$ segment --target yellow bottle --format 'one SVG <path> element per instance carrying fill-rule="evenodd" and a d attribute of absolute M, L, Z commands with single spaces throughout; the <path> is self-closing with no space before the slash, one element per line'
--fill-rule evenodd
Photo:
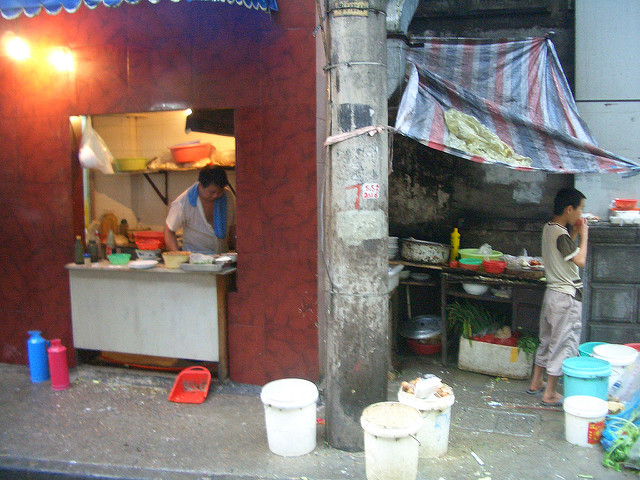
<path fill-rule="evenodd" d="M 451 235 L 451 240 L 450 261 L 453 261 L 457 259 L 459 247 L 460 245 L 460 233 L 459 233 L 457 228 L 454 228 L 454 229 Z"/>

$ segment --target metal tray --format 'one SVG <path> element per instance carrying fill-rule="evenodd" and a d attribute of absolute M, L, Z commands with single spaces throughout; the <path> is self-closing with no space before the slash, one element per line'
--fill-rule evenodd
<path fill-rule="evenodd" d="M 222 265 L 214 263 L 215 264 L 198 264 L 182 263 L 179 268 L 185 271 L 209 272 L 217 272 L 222 270 Z"/>

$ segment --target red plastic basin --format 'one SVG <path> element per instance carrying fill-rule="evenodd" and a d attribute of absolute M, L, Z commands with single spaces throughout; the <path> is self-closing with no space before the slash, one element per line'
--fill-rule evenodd
<path fill-rule="evenodd" d="M 210 157 L 215 150 L 215 147 L 209 143 L 191 143 L 193 144 L 176 145 L 169 148 L 176 163 L 191 163 Z"/>
<path fill-rule="evenodd" d="M 423 355 L 429 355 L 434 354 L 440 352 L 441 348 L 441 343 L 433 344 L 423 344 L 418 341 L 411 339 L 405 339 L 409 348 L 414 352 Z"/>

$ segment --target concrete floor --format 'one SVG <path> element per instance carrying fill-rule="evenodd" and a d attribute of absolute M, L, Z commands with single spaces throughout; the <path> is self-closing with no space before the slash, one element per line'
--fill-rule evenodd
<path fill-rule="evenodd" d="M 26 366 L 0 364 L 0 478 L 48 479 L 52 478 L 199 479 L 365 479 L 365 452 L 351 453 L 331 448 L 324 440 L 324 425 L 317 425 L 318 445 L 312 453 L 298 457 L 285 458 L 272 454 L 267 445 L 263 406 L 259 398 L 260 387 L 228 383 L 212 386 L 206 401 L 197 405 L 168 402 L 167 398 L 176 374 L 83 365 L 71 371 L 72 387 L 64 391 L 52 391 L 49 383 L 31 384 Z M 453 365 L 443 368 L 438 357 L 404 356 L 396 359 L 397 378 L 389 382 L 389 400 L 396 400 L 401 380 L 410 380 L 425 372 L 435 374 L 452 387 L 456 398 L 452 411 L 448 452 L 440 458 L 420 459 L 417 478 L 421 480 L 488 479 L 518 479 L 547 480 L 637 478 L 633 471 L 616 472 L 601 465 L 604 451 L 600 445 L 580 447 L 569 444 L 564 437 L 564 412 L 559 408 L 542 408 L 537 397 L 526 394 L 527 382 L 462 371 Z M 325 409 L 319 404 L 318 417 L 323 418 Z"/>

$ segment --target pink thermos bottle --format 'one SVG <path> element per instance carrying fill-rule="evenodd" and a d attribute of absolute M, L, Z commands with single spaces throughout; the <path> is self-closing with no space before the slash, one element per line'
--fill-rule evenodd
<path fill-rule="evenodd" d="M 50 342 L 50 346 L 47 351 L 48 355 L 51 384 L 52 390 L 64 390 L 69 388 L 70 386 L 66 349 L 61 343 L 61 339 L 52 339 Z"/>

